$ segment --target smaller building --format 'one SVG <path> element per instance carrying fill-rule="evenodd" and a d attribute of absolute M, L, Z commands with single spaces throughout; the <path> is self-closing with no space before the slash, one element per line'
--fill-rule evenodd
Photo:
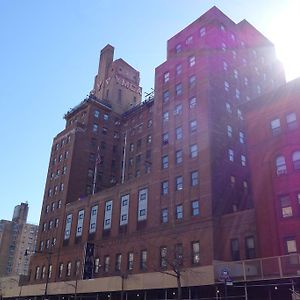
<path fill-rule="evenodd" d="M 253 186 L 253 194 L 257 223 L 258 245 L 262 257 L 273 256 L 295 253 L 299 251 L 300 247 L 300 153 L 300 77 L 286 84 L 265 96 L 247 104 L 247 110 L 246 117 L 249 157 Z"/>
<path fill-rule="evenodd" d="M 29 208 L 27 203 L 22 203 L 16 206 L 14 210 L 12 221 L 4 220 L 0 220 L 0 277 L 22 275 L 27 275 L 29 268 L 29 262 L 31 254 L 34 253 L 35 249 L 38 227 L 37 225 L 30 224 L 26 223 Z M 26 250 L 29 255 L 24 255 Z"/>

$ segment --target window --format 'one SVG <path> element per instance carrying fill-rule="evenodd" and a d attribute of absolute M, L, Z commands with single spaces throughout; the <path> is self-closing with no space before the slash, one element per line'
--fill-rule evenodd
<path fill-rule="evenodd" d="M 232 113 L 232 109 L 230 103 L 226 102 L 225 104 L 226 106 L 226 110 L 228 113 Z"/>
<path fill-rule="evenodd" d="M 191 214 L 192 216 L 196 216 L 200 215 L 200 211 L 199 202 L 198 200 L 195 200 L 191 202 L 191 209 L 192 207 Z"/>
<path fill-rule="evenodd" d="M 167 266 L 167 247 L 164 246 L 160 248 L 160 267 L 162 268 L 166 268 Z"/>
<path fill-rule="evenodd" d="M 63 267 L 64 267 L 63 263 L 61 263 L 59 264 L 59 268 L 58 277 L 61 278 L 62 278 L 63 272 Z"/>
<path fill-rule="evenodd" d="M 163 122 L 167 122 L 169 119 L 169 112 L 167 111 L 163 113 Z"/>
<path fill-rule="evenodd" d="M 145 189 L 139 190 L 138 197 L 138 221 L 143 221 L 147 219 L 147 210 L 148 194 L 148 190 L 146 187 Z"/>
<path fill-rule="evenodd" d="M 164 155 L 162 158 L 161 162 L 162 168 L 163 169 L 169 168 L 168 167 L 168 161 L 169 163 L 168 159 L 168 155 Z"/>
<path fill-rule="evenodd" d="M 175 85 L 175 94 L 176 96 L 180 96 L 182 93 L 182 85 L 183 84 L 179 83 Z"/>
<path fill-rule="evenodd" d="M 193 67 L 195 65 L 196 61 L 196 60 L 195 56 L 191 56 L 188 58 L 189 66 L 189 67 Z"/>
<path fill-rule="evenodd" d="M 166 195 L 168 194 L 168 190 L 169 184 L 168 186 L 168 181 L 163 181 L 161 184 L 161 195 Z"/>
<path fill-rule="evenodd" d="M 148 135 L 147 138 L 147 144 L 151 144 L 152 140 L 152 136 L 150 135 Z"/>
<path fill-rule="evenodd" d="M 287 173 L 287 169 L 285 159 L 285 157 L 281 155 L 276 158 L 276 170 L 277 176 L 279 176 Z"/>
<path fill-rule="evenodd" d="M 147 125 L 147 126 L 149 129 L 152 125 L 152 119 L 149 119 Z"/>
<path fill-rule="evenodd" d="M 260 95 L 261 93 L 261 89 L 260 85 L 257 85 L 257 94 Z"/>
<path fill-rule="evenodd" d="M 244 144 L 245 142 L 245 137 L 244 133 L 240 131 L 239 134 L 239 140 L 241 144 Z"/>
<path fill-rule="evenodd" d="M 99 118 L 100 114 L 100 111 L 99 110 L 95 110 L 94 112 L 94 116 L 95 118 Z"/>
<path fill-rule="evenodd" d="M 46 267 L 44 266 L 42 266 L 41 279 L 44 279 L 45 277 L 46 271 Z"/>
<path fill-rule="evenodd" d="M 182 51 L 182 47 L 180 43 L 176 45 L 175 50 L 176 54 L 180 53 Z"/>
<path fill-rule="evenodd" d="M 104 272 L 109 272 L 110 264 L 110 256 L 106 255 L 104 258 Z"/>
<path fill-rule="evenodd" d="M 274 136 L 280 133 L 281 131 L 280 124 L 280 120 L 279 118 L 275 118 L 277 119 L 273 119 L 271 122 L 271 127 L 273 137 Z"/>
<path fill-rule="evenodd" d="M 223 52 L 224 51 L 225 52 L 227 48 L 226 44 L 224 42 L 221 44 L 221 48 Z"/>
<path fill-rule="evenodd" d="M 293 112 L 286 115 L 286 122 L 289 130 L 292 130 L 297 128 L 298 127 L 297 125 L 297 121 L 296 114 Z"/>
<path fill-rule="evenodd" d="M 180 75 L 182 72 L 182 66 L 183 65 L 179 64 L 177 65 L 176 66 L 176 75 Z"/>
<path fill-rule="evenodd" d="M 176 206 L 176 219 L 179 220 L 183 219 L 183 205 L 181 204 L 177 205 Z"/>
<path fill-rule="evenodd" d="M 128 224 L 129 205 L 129 199 L 130 201 L 129 194 L 121 196 L 120 203 L 120 208 L 121 206 L 120 213 L 120 226 Z"/>
<path fill-rule="evenodd" d="M 288 195 L 283 195 L 279 197 L 280 203 L 282 215 L 283 218 L 291 217 L 293 216 L 292 205 L 290 198 Z"/>
<path fill-rule="evenodd" d="M 73 263 L 69 262 L 67 264 L 66 276 L 71 276 L 71 268 L 72 264 Z"/>
<path fill-rule="evenodd" d="M 239 244 L 239 240 L 237 239 L 231 239 L 231 257 L 233 261 L 241 260 L 240 259 L 240 255 Z"/>
<path fill-rule="evenodd" d="M 133 270 L 134 254 L 133 252 L 129 252 L 128 255 L 128 259 L 127 268 L 129 271 Z"/>
<path fill-rule="evenodd" d="M 175 163 L 178 164 L 182 163 L 183 159 L 183 154 L 182 150 L 179 150 L 175 152 Z"/>
<path fill-rule="evenodd" d="M 182 265 L 183 263 L 183 245 L 180 243 L 179 243 L 175 245 L 175 263 L 178 265 Z"/>
<path fill-rule="evenodd" d="M 190 131 L 191 133 L 196 131 L 197 129 L 197 121 L 196 120 L 192 120 L 190 123 Z"/>
<path fill-rule="evenodd" d="M 189 88 L 191 89 L 195 87 L 196 85 L 196 77 L 197 76 L 193 75 L 189 77 Z"/>
<path fill-rule="evenodd" d="M 294 153 L 293 151 L 292 158 L 293 162 L 293 166 L 295 170 L 300 170 L 300 151 L 295 151 Z"/>
<path fill-rule="evenodd" d="M 175 130 L 176 140 L 178 140 L 182 139 L 183 135 L 182 127 L 177 127 Z"/>
<path fill-rule="evenodd" d="M 168 208 L 163 208 L 161 211 L 161 222 L 164 223 L 168 223 Z"/>
<path fill-rule="evenodd" d="M 288 238 L 286 241 L 286 249 L 288 254 L 292 253 L 296 253 L 297 251 L 297 246 L 295 238 Z"/>
<path fill-rule="evenodd" d="M 104 114 L 103 116 L 103 120 L 106 121 L 110 120 L 109 119 L 109 118 L 108 114 Z"/>
<path fill-rule="evenodd" d="M 168 133 L 164 133 L 162 136 L 162 144 L 165 145 L 169 143 L 169 137 Z"/>
<path fill-rule="evenodd" d="M 228 157 L 229 161 L 233 162 L 234 160 L 234 151 L 232 149 L 228 149 Z"/>
<path fill-rule="evenodd" d="M 102 133 L 103 135 L 107 135 L 108 131 L 109 130 L 105 127 L 102 128 Z"/>
<path fill-rule="evenodd" d="M 89 232 L 90 234 L 96 232 L 97 219 L 98 209 L 98 205 L 96 205 L 91 208 L 90 217 Z"/>
<path fill-rule="evenodd" d="M 238 79 L 238 71 L 235 69 L 234 68 L 233 74 L 235 79 Z"/>
<path fill-rule="evenodd" d="M 223 61 L 223 67 L 224 71 L 227 71 L 228 70 L 228 66 L 227 62 Z"/>
<path fill-rule="evenodd" d="M 64 236 L 64 240 L 66 240 L 70 238 L 70 234 L 72 221 L 72 214 L 68 214 L 70 215 L 67 215 L 66 219 L 66 223 Z"/>
<path fill-rule="evenodd" d="M 227 125 L 227 135 L 228 137 L 232 137 L 232 127 L 229 125 Z"/>
<path fill-rule="evenodd" d="M 192 263 L 194 264 L 198 264 L 200 261 L 200 243 L 197 241 L 193 241 L 191 247 L 192 245 Z"/>
<path fill-rule="evenodd" d="M 104 222 L 103 229 L 105 230 L 109 230 L 111 228 L 112 212 L 113 201 L 111 200 L 105 202 L 104 217 Z"/>
<path fill-rule="evenodd" d="M 37 265 L 35 272 L 35 280 L 38 280 L 40 275 L 39 276 L 40 271 L 40 267 L 38 266 Z"/>
<path fill-rule="evenodd" d="M 94 273 L 99 273 L 100 264 L 100 260 L 99 257 L 96 257 L 94 261 Z"/>
<path fill-rule="evenodd" d="M 191 45 L 193 42 L 193 36 L 188 36 L 185 42 L 186 42 L 186 45 Z"/>
<path fill-rule="evenodd" d="M 175 180 L 176 186 L 175 184 L 176 188 L 176 191 L 182 190 L 183 188 L 183 177 L 181 176 L 177 176 Z"/>
<path fill-rule="evenodd" d="M 243 116 L 242 113 L 238 108 L 237 111 L 237 115 L 240 120 L 243 120 Z"/>
<path fill-rule="evenodd" d="M 119 271 L 121 270 L 121 266 L 122 256 L 119 252 L 118 254 L 116 254 L 115 269 L 115 271 Z"/>
<path fill-rule="evenodd" d="M 198 171 L 194 171 L 192 172 L 191 173 L 191 186 L 197 186 L 198 184 L 198 178 L 199 180 L 198 176 L 199 178 L 198 173 Z"/>
<path fill-rule="evenodd" d="M 182 112 L 182 108 L 183 110 L 182 104 L 179 104 L 175 106 L 174 111 L 174 115 L 180 115 Z"/>
<path fill-rule="evenodd" d="M 246 156 L 245 155 L 241 155 L 241 164 L 242 166 L 246 166 Z"/>
<path fill-rule="evenodd" d="M 96 133 L 98 131 L 98 127 L 100 127 L 96 124 L 93 124 L 93 128 L 92 131 Z"/>
<path fill-rule="evenodd" d="M 193 97 L 189 100 L 189 107 L 190 109 L 195 108 L 197 103 L 196 104 L 196 99 L 197 98 Z"/>
<path fill-rule="evenodd" d="M 140 256 L 141 260 L 140 261 L 140 267 L 142 270 L 146 270 L 147 268 L 147 250 L 142 250 Z"/>
<path fill-rule="evenodd" d="M 225 91 L 229 91 L 229 84 L 226 80 L 224 83 L 224 87 Z"/>
<path fill-rule="evenodd" d="M 48 279 L 51 279 L 52 275 L 52 265 L 50 264 L 48 268 Z"/>
<path fill-rule="evenodd" d="M 245 238 L 245 245 L 246 255 L 246 259 L 250 259 L 255 258 L 256 255 L 255 250 L 255 241 L 253 236 L 250 236 Z"/>
<path fill-rule="evenodd" d="M 206 34 L 206 28 L 205 27 L 201 27 L 199 31 L 200 37 L 204 37 Z"/>
<path fill-rule="evenodd" d="M 236 97 L 238 99 L 240 99 L 240 92 L 237 88 L 235 91 Z"/>
<path fill-rule="evenodd" d="M 232 55 L 233 59 L 236 59 L 237 54 L 235 50 L 232 50 Z"/>
<path fill-rule="evenodd" d="M 170 94 L 168 90 L 164 92 L 163 95 L 163 103 L 167 103 L 168 102 L 170 98 Z"/>
<path fill-rule="evenodd" d="M 78 213 L 77 227 L 76 230 L 76 237 L 82 236 L 83 227 L 84 217 L 84 210 L 80 210 Z"/>
<path fill-rule="evenodd" d="M 170 73 L 169 72 L 165 72 L 163 76 L 165 77 L 163 77 L 164 79 L 163 78 L 165 84 L 166 83 L 169 81 L 170 77 Z"/>
<path fill-rule="evenodd" d="M 194 144 L 190 146 L 190 158 L 196 158 L 198 155 L 198 148 L 197 144 Z"/>

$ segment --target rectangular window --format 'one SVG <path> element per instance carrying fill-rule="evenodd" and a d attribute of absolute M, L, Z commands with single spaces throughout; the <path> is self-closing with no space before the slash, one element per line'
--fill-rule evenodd
<path fill-rule="evenodd" d="M 168 208 L 163 208 L 161 211 L 161 222 L 164 223 L 168 223 Z"/>
<path fill-rule="evenodd" d="M 167 103 L 168 102 L 170 98 L 170 94 L 168 90 L 164 92 L 163 95 L 163 103 Z"/>
<path fill-rule="evenodd" d="M 256 257 L 255 248 L 255 241 L 253 236 L 250 236 L 245 238 L 246 254 L 246 259 L 251 259 Z"/>
<path fill-rule="evenodd" d="M 200 260 L 200 243 L 197 241 L 193 241 L 191 247 L 192 245 L 192 263 L 195 264 L 199 264 Z"/>
<path fill-rule="evenodd" d="M 106 230 L 110 229 L 111 227 L 112 213 L 112 209 L 113 201 L 111 200 L 107 201 L 105 203 L 104 222 L 103 229 Z"/>
<path fill-rule="evenodd" d="M 183 159 L 183 154 L 182 150 L 179 150 L 175 152 L 175 163 L 178 164 L 182 163 Z"/>
<path fill-rule="evenodd" d="M 196 132 L 197 128 L 197 121 L 196 120 L 192 120 L 190 123 L 190 133 L 195 132 Z"/>
<path fill-rule="evenodd" d="M 229 84 L 226 80 L 224 83 L 224 85 L 225 91 L 229 91 Z"/>
<path fill-rule="evenodd" d="M 191 206 L 192 208 L 191 213 L 192 211 L 192 216 L 196 216 L 200 215 L 200 211 L 199 200 L 195 200 L 191 202 Z"/>
<path fill-rule="evenodd" d="M 140 256 L 141 260 L 140 261 L 140 266 L 141 270 L 146 270 L 147 268 L 147 250 L 142 250 Z"/>
<path fill-rule="evenodd" d="M 66 218 L 66 223 L 65 227 L 64 240 L 66 240 L 70 238 L 71 229 L 72 221 L 72 214 L 68 214 Z"/>
<path fill-rule="evenodd" d="M 242 166 L 246 166 L 246 156 L 245 155 L 241 155 L 241 164 Z"/>
<path fill-rule="evenodd" d="M 167 247 L 164 246 L 160 248 L 160 264 L 161 268 L 166 268 L 167 266 Z"/>
<path fill-rule="evenodd" d="M 99 118 L 100 114 L 100 111 L 99 110 L 95 110 L 94 112 L 94 116 L 95 118 Z"/>
<path fill-rule="evenodd" d="M 99 273 L 100 264 L 100 260 L 99 257 L 96 257 L 94 261 L 94 273 L 97 273 L 95 274 Z"/>
<path fill-rule="evenodd" d="M 225 104 L 226 106 L 226 110 L 228 113 L 232 113 L 232 109 L 230 103 L 226 102 Z"/>
<path fill-rule="evenodd" d="M 164 169 L 168 168 L 168 161 L 169 163 L 168 159 L 168 155 L 164 155 L 161 160 L 161 165 L 162 169 Z"/>
<path fill-rule="evenodd" d="M 205 27 L 201 27 L 199 31 L 200 37 L 204 37 L 206 34 L 206 28 Z"/>
<path fill-rule="evenodd" d="M 241 144 L 244 144 L 245 142 L 245 137 L 244 133 L 240 131 L 239 134 L 239 139 Z"/>
<path fill-rule="evenodd" d="M 233 162 L 234 160 L 234 151 L 232 149 L 228 149 L 228 157 L 229 161 Z"/>
<path fill-rule="evenodd" d="M 179 64 L 177 65 L 176 66 L 176 75 L 180 75 L 182 72 L 182 66 L 183 65 Z"/>
<path fill-rule="evenodd" d="M 191 145 L 190 148 L 190 158 L 196 158 L 198 155 L 198 148 L 197 144 L 193 144 L 195 145 Z"/>
<path fill-rule="evenodd" d="M 232 260 L 236 261 L 239 260 L 240 260 L 240 255 L 239 244 L 239 240 L 237 239 L 231 239 L 231 256 Z"/>
<path fill-rule="evenodd" d="M 199 175 L 198 177 L 198 171 L 195 171 L 191 172 L 191 186 L 194 187 L 192 186 L 196 186 L 198 185 L 199 177 L 198 179 Z"/>
<path fill-rule="evenodd" d="M 280 133 L 281 131 L 280 124 L 280 120 L 279 118 L 275 118 L 277 119 L 273 119 L 271 122 L 271 125 L 272 135 L 276 135 Z"/>
<path fill-rule="evenodd" d="M 192 97 L 191 99 L 190 97 L 189 104 L 189 108 L 191 109 L 195 108 L 197 103 L 196 102 L 196 97 Z"/>
<path fill-rule="evenodd" d="M 176 186 L 175 184 L 176 188 L 176 191 L 182 190 L 183 188 L 183 177 L 181 176 L 177 176 L 175 180 Z"/>
<path fill-rule="evenodd" d="M 297 124 L 297 120 L 296 113 L 293 112 L 286 115 L 286 120 L 289 131 L 290 130 L 296 129 L 298 127 Z"/>
<path fill-rule="evenodd" d="M 176 140 L 178 140 L 182 139 L 183 135 L 182 127 L 177 127 L 175 130 Z"/>
<path fill-rule="evenodd" d="M 295 253 L 297 253 L 297 244 L 295 238 L 290 238 L 286 239 L 286 250 L 288 254 Z"/>
<path fill-rule="evenodd" d="M 162 144 L 165 145 L 169 143 L 169 137 L 168 133 L 164 133 L 162 136 Z"/>
<path fill-rule="evenodd" d="M 98 131 L 98 127 L 100 127 L 96 124 L 93 124 L 93 130 L 92 131 L 96 133 Z"/>
<path fill-rule="evenodd" d="M 133 270 L 134 257 L 134 253 L 133 252 L 129 252 L 128 255 L 128 259 L 127 268 L 129 271 Z"/>
<path fill-rule="evenodd" d="M 169 81 L 170 77 L 170 73 L 169 72 L 165 72 L 163 77 L 164 79 L 164 83 L 167 83 Z"/>
<path fill-rule="evenodd" d="M 232 137 L 232 127 L 229 125 L 227 125 L 227 135 L 228 137 Z"/>
<path fill-rule="evenodd" d="M 188 58 L 189 66 L 189 67 L 193 67 L 195 65 L 196 61 L 196 60 L 195 56 L 191 56 Z"/>
<path fill-rule="evenodd" d="M 80 210 L 78 213 L 77 227 L 76 230 L 76 237 L 82 236 L 83 229 L 84 215 L 84 210 Z"/>
<path fill-rule="evenodd" d="M 161 195 L 167 195 L 168 193 L 168 186 L 169 188 L 168 183 L 168 181 L 163 181 L 161 184 Z"/>
<path fill-rule="evenodd" d="M 119 252 L 118 254 L 116 254 L 115 269 L 115 271 L 119 271 L 121 270 L 121 266 L 122 256 Z"/>
<path fill-rule="evenodd" d="M 196 77 L 197 76 L 193 75 L 189 77 L 189 89 L 193 89 L 196 85 Z"/>
<path fill-rule="evenodd" d="M 177 205 L 176 206 L 176 219 L 179 220 L 183 219 L 183 205 L 181 204 Z"/>
<path fill-rule="evenodd" d="M 110 264 L 110 255 L 109 257 L 108 255 L 104 257 L 104 272 L 109 272 Z"/>
<path fill-rule="evenodd" d="M 163 122 L 167 122 L 169 119 L 169 112 L 167 111 L 163 113 Z"/>
<path fill-rule="evenodd" d="M 139 190 L 138 199 L 138 221 L 142 221 L 147 219 L 147 210 L 148 194 L 148 190 L 146 187 L 145 189 Z"/>
<path fill-rule="evenodd" d="M 176 96 L 180 96 L 182 93 L 182 85 L 183 84 L 179 83 L 175 85 L 175 94 Z"/>
<path fill-rule="evenodd" d="M 174 110 L 174 114 L 175 116 L 178 115 L 182 114 L 182 110 L 183 110 L 182 104 L 179 104 L 175 106 Z"/>
<path fill-rule="evenodd" d="M 129 205 L 130 197 L 129 199 L 129 194 L 121 196 L 120 203 L 120 223 L 119 221 L 120 226 L 128 224 Z"/>
<path fill-rule="evenodd" d="M 292 217 L 293 215 L 292 204 L 289 196 L 287 195 L 283 195 L 281 196 L 280 197 L 280 203 L 282 215 L 283 219 L 284 218 Z"/>

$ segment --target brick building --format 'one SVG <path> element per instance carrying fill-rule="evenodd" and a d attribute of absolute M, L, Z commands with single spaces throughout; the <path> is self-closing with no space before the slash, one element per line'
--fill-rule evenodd
<path fill-rule="evenodd" d="M 124 292 L 132 299 L 140 297 L 151 299 L 174 297 L 178 281 L 165 273 L 167 269 L 179 272 L 185 298 L 215 295 L 220 270 L 214 267 L 217 261 L 226 262 L 250 259 L 266 255 L 278 255 L 283 252 L 266 253 L 262 246 L 262 238 L 257 229 L 263 228 L 254 219 L 263 220 L 254 204 L 258 205 L 256 180 L 252 185 L 247 145 L 248 138 L 252 147 L 257 142 L 250 126 L 246 127 L 244 111 L 247 102 L 256 102 L 256 98 L 266 98 L 285 83 L 284 71 L 276 57 L 273 44 L 245 20 L 236 24 L 215 7 L 167 41 L 167 60 L 155 69 L 155 94 L 142 103 L 139 73 L 122 59 L 113 60 L 113 47 L 108 45 L 101 51 L 99 67 L 93 89 L 88 97 L 65 115 L 66 128 L 54 138 L 40 221 L 37 252 L 31 261 L 30 286 L 23 295 L 54 294 L 74 294 L 69 282 L 82 294 L 99 293 L 100 297 L 122 298 Z M 249 267 L 244 273 L 237 266 L 235 276 L 240 277 L 255 269 Z M 251 162 L 257 162 L 251 154 Z"/>

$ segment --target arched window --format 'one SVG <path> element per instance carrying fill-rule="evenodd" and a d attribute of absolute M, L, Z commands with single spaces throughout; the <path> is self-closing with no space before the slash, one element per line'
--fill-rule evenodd
<path fill-rule="evenodd" d="M 300 151 L 295 151 L 292 155 L 293 165 L 295 170 L 300 170 Z"/>
<path fill-rule="evenodd" d="M 283 156 L 278 156 L 276 159 L 276 172 L 278 176 L 284 174 L 288 173 L 287 172 L 286 164 L 285 159 L 285 157 Z"/>

